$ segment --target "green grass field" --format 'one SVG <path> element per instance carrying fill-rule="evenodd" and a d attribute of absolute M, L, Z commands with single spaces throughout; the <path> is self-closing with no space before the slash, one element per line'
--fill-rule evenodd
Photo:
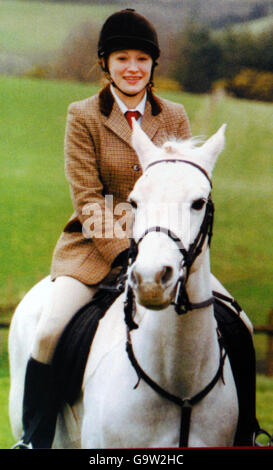
<path fill-rule="evenodd" d="M 70 83 L 1 77 L 0 82 L 0 107 L 2 111 L 0 133 L 1 208 L 0 260 L 1 266 L 0 291 L 0 308 L 15 304 L 34 283 L 49 272 L 52 253 L 57 239 L 72 209 L 67 182 L 64 177 L 63 141 L 67 106 L 70 102 L 84 98 L 96 92 L 98 86 Z M 228 123 L 226 148 L 221 156 L 215 169 L 213 196 L 216 207 L 215 223 L 211 254 L 213 271 L 244 307 L 253 322 L 261 324 L 267 322 L 267 314 L 272 305 L 271 287 L 272 271 L 272 245 L 270 238 L 272 223 L 271 195 L 272 179 L 272 105 L 238 100 L 224 97 L 195 96 L 187 94 L 165 92 L 163 96 L 184 104 L 189 115 L 194 135 L 211 135 L 224 122 Z M 0 331 L 0 448 L 8 448 L 13 442 L 7 417 L 8 389 L 9 384 L 6 347 L 6 332 Z M 273 388 L 272 379 L 258 376 L 258 415 L 263 425 L 269 430 L 273 428 L 272 392 Z M 265 341 L 258 339 L 258 348 L 264 349 Z"/>

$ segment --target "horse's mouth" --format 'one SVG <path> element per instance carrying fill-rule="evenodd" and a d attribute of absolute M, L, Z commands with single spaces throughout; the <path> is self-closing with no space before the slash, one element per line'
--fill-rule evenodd
<path fill-rule="evenodd" d="M 136 291 L 138 303 L 148 309 L 155 310 L 162 310 L 168 307 L 171 301 L 171 297 L 165 294 L 164 291 L 157 286 L 156 287 L 146 286 L 147 287 L 137 289 Z"/>
<path fill-rule="evenodd" d="M 148 309 L 157 311 L 165 309 L 173 302 L 176 294 L 177 283 L 169 283 L 169 286 L 165 287 L 165 288 L 157 283 L 151 282 L 147 282 L 137 286 L 133 282 L 131 285 L 136 296 L 136 299 L 139 304 Z"/>
<path fill-rule="evenodd" d="M 154 310 L 157 311 L 162 310 L 168 307 L 170 303 L 170 301 L 160 304 L 154 304 L 139 302 L 141 305 L 150 310 Z"/>

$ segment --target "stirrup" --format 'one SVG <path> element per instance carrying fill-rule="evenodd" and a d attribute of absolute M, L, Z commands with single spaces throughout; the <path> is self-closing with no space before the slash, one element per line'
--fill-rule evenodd
<path fill-rule="evenodd" d="M 266 446 L 268 447 L 272 447 L 273 445 L 273 435 L 271 435 L 266 431 L 263 429 L 259 429 L 258 431 L 253 434 L 253 446 L 262 447 Z M 257 438 L 261 435 L 265 435 L 268 439 L 267 444 L 264 445 L 259 443 L 257 440 Z"/>
<path fill-rule="evenodd" d="M 10 448 L 12 449 L 33 449 L 33 447 L 31 443 L 26 444 L 22 438 L 21 440 L 20 440 L 15 444 Z"/>

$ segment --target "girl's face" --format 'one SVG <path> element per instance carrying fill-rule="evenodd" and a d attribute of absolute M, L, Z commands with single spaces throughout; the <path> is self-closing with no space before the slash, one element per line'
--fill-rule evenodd
<path fill-rule="evenodd" d="M 108 61 L 108 68 L 112 79 L 118 88 L 120 88 L 125 93 L 134 95 L 137 94 L 144 94 L 146 85 L 149 83 L 153 62 L 151 56 L 144 52 L 137 50 L 130 50 L 117 51 L 110 54 Z"/>

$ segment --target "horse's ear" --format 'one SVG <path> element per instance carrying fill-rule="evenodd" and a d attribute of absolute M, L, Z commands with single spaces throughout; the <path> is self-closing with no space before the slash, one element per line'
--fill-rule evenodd
<path fill-rule="evenodd" d="M 208 162 L 210 167 L 209 169 L 211 172 L 216 162 L 218 156 L 222 151 L 224 149 L 225 143 L 225 136 L 226 124 L 223 124 L 216 133 L 205 142 L 202 147 L 202 152 L 204 156 L 205 161 Z"/>
<path fill-rule="evenodd" d="M 137 153 L 143 172 L 150 162 L 151 163 L 155 159 L 155 155 L 157 154 L 159 149 L 157 148 L 142 129 L 135 119 L 133 117 L 132 122 L 133 129 L 132 136 L 132 145 L 134 149 Z"/>

